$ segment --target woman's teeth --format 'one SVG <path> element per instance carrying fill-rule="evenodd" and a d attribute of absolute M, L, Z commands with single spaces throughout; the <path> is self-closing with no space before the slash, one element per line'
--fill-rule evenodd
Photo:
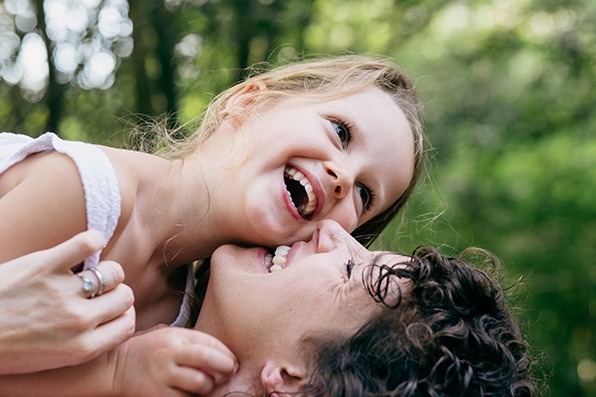
<path fill-rule="evenodd" d="M 306 218 L 314 213 L 317 205 L 317 199 L 313 187 L 307 177 L 302 173 L 296 169 L 287 165 L 284 175 L 288 180 L 286 184 L 288 192 L 292 198 L 292 201 L 297 210 L 302 217 Z"/>
<path fill-rule="evenodd" d="M 274 255 L 270 261 L 269 272 L 271 273 L 279 271 L 283 269 L 282 265 L 285 265 L 287 256 L 291 248 L 291 247 L 283 245 L 276 248 Z M 266 261 L 269 262 L 270 255 L 269 257 L 266 257 Z"/>

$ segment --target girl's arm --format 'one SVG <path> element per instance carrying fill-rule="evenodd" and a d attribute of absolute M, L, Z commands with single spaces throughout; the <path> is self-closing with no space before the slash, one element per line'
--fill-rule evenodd
<path fill-rule="evenodd" d="M 83 397 L 102 397 L 117 396 L 114 386 L 113 365 L 114 365 L 113 352 L 103 354 L 93 360 L 77 366 L 57 369 L 29 374 L 0 376 L 0 397 L 11 397 L 15 396 L 30 397 Z"/>
<path fill-rule="evenodd" d="M 0 347 L 0 373 L 19 373 L 78 364 L 112 348 L 130 336 L 134 329 L 134 315 L 132 291 L 122 283 L 124 276 L 121 266 L 113 262 L 99 266 L 110 279 L 110 286 L 103 295 L 92 299 L 86 299 L 81 291 L 82 281 L 70 271 L 104 244 L 103 238 L 98 242 L 89 242 L 79 237 L 63 245 L 58 245 L 87 229 L 84 189 L 76 165 L 68 156 L 54 152 L 33 154 L 0 174 L 0 274 L 0 318 L 7 319 L 0 324 L 4 342 Z"/>
<path fill-rule="evenodd" d="M 60 153 L 51 152 L 32 155 L 10 168 L 0 175 L 0 246 L 0 263 L 13 259 L 32 252 L 52 247 L 87 229 L 85 201 L 83 186 L 76 166 L 70 158 Z"/>
<path fill-rule="evenodd" d="M 180 397 L 195 394 L 205 395 L 211 392 L 215 386 L 227 381 L 237 370 L 237 362 L 231 351 L 217 339 L 200 331 L 185 329 L 164 327 L 132 338 L 112 351 L 82 365 L 23 375 L 0 376 L 0 397 L 10 396 L 33 397 L 116 397 Z"/>

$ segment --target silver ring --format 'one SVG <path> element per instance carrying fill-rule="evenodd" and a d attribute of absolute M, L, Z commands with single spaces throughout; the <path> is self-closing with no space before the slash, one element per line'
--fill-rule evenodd
<path fill-rule="evenodd" d="M 95 296 L 97 296 L 101 295 L 105 291 L 105 287 L 107 282 L 105 276 L 102 271 L 98 268 L 97 267 L 93 267 L 88 270 L 92 270 L 98 279 L 99 283 L 99 288 Z"/>
<path fill-rule="evenodd" d="M 77 273 L 77 276 L 83 281 L 82 288 L 82 289 L 84 293 L 87 298 L 92 298 L 96 296 L 97 294 L 97 289 L 98 287 L 95 282 L 92 278 L 87 277 L 80 273 Z"/>

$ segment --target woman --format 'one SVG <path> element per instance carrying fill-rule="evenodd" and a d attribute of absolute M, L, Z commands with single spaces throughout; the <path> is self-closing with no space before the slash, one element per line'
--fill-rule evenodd
<path fill-rule="evenodd" d="M 164 328 L 134 337 L 111 354 L 78 368 L 67 368 L 35 374 L 0 378 L 0 395 L 39 396 L 188 396 L 192 393 L 211 396 L 247 395 L 366 396 L 533 396 L 534 389 L 529 377 L 529 360 L 518 327 L 506 307 L 501 289 L 483 273 L 459 259 L 442 257 L 432 249 L 420 250 L 412 257 L 385 252 L 369 252 L 336 223 L 328 221 L 320 224 L 309 242 L 296 242 L 289 251 L 278 253 L 286 259 L 280 270 L 271 272 L 272 260 L 267 250 L 226 245 L 216 250 L 211 261 L 211 276 L 194 330 Z M 191 334 L 202 342 L 180 344 L 177 336 Z M 215 337 L 231 350 L 226 350 L 210 337 Z M 186 354 L 190 348 L 194 360 Z"/>
<path fill-rule="evenodd" d="M 92 298 L 107 290 L 101 270 L 96 271 L 99 258 L 120 263 L 135 297 L 136 330 L 145 330 L 159 323 L 185 324 L 187 317 L 184 290 L 192 286 L 186 263 L 210 256 L 219 245 L 233 243 L 273 247 L 309 237 L 320 219 L 333 219 L 365 241 L 370 241 L 403 205 L 415 183 L 421 166 L 422 146 L 419 101 L 410 82 L 387 60 L 370 57 L 346 56 L 295 63 L 253 77 L 225 91 L 213 102 L 196 134 L 176 146 L 175 150 L 164 157 L 62 140 L 49 134 L 35 140 L 12 134 L 0 134 L 0 195 L 0 217 L 5 227 L 0 228 L 0 264 L 36 250 L 47 249 L 89 228 L 102 231 L 107 245 L 85 261 L 85 269 L 94 270 L 82 275 L 82 290 Z M 54 365 L 72 364 L 55 358 Z"/>

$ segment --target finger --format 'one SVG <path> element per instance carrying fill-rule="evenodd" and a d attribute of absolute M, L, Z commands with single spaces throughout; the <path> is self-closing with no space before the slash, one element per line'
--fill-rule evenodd
<path fill-rule="evenodd" d="M 96 319 L 96 326 L 106 323 L 119 317 L 132 308 L 134 303 L 134 297 L 132 289 L 128 285 L 120 284 L 115 288 L 108 292 L 94 298 L 87 300 L 86 307 L 87 312 L 91 314 L 92 317 Z"/>
<path fill-rule="evenodd" d="M 202 345 L 192 345 L 186 347 L 178 353 L 177 360 L 177 364 L 194 368 L 202 371 L 210 375 L 213 379 L 215 384 L 221 384 L 227 381 L 236 371 L 237 364 L 234 356 L 230 356 L 227 352 L 223 352 L 213 348 Z"/>
<path fill-rule="evenodd" d="M 136 316 L 134 307 L 131 307 L 119 316 L 101 324 L 90 333 L 90 339 L 99 346 L 101 346 L 101 350 L 109 350 L 124 342 L 134 335 L 135 329 L 135 320 Z"/>
<path fill-rule="evenodd" d="M 70 272 L 70 269 L 80 263 L 86 258 L 104 246 L 105 242 L 103 235 L 99 232 L 93 230 L 89 230 L 78 234 L 62 243 L 54 247 L 32 254 L 38 257 L 39 262 L 42 263 L 45 269 L 54 270 L 62 270 Z"/>
<path fill-rule="evenodd" d="M 209 334 L 197 330 L 181 329 L 180 330 L 185 332 L 185 343 L 208 346 L 218 350 L 223 353 L 227 354 L 235 360 L 235 356 L 229 348 L 225 344 L 215 337 Z"/>
<path fill-rule="evenodd" d="M 80 295 L 86 298 L 94 298 L 110 291 L 122 283 L 124 279 L 124 272 L 122 268 L 118 263 L 111 261 L 103 261 L 95 267 L 84 270 L 76 275 L 83 283 L 80 289 Z"/>
<path fill-rule="evenodd" d="M 187 367 L 177 367 L 171 377 L 172 386 L 187 392 L 202 395 L 208 395 L 215 387 L 214 379 L 208 374 L 202 371 Z"/>
<path fill-rule="evenodd" d="M 125 275 L 124 271 L 121 265 L 116 262 L 112 261 L 102 261 L 95 267 L 100 271 L 104 278 L 105 283 L 104 288 L 104 293 L 111 290 L 120 284 L 124 281 Z"/>

